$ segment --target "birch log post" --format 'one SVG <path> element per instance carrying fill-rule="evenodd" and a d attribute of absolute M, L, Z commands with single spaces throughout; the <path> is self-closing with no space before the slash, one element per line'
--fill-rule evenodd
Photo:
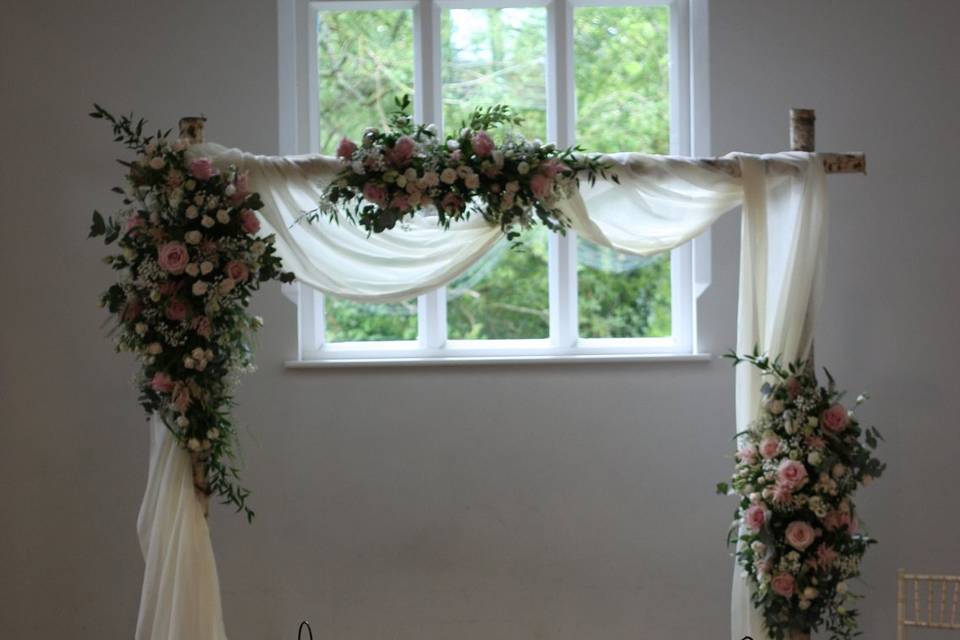
<path fill-rule="evenodd" d="M 201 505 L 205 518 L 209 512 L 209 498 L 210 492 L 206 469 L 206 456 L 204 452 L 190 452 L 194 487 L 197 498 Z M 206 117 L 184 117 L 179 120 L 179 132 L 180 138 L 190 144 L 196 144 L 204 142 L 204 128 Z"/>

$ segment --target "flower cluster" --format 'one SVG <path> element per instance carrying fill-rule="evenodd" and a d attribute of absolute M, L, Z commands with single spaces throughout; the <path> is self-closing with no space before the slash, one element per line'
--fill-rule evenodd
<path fill-rule="evenodd" d="M 509 107 L 502 105 L 476 109 L 456 134 L 439 141 L 434 125 L 414 125 L 408 113 L 410 97 L 396 100 L 397 109 L 386 132 L 371 128 L 364 131 L 360 145 L 346 138 L 341 141 L 337 154 L 345 166 L 326 189 L 318 210 L 335 220 L 343 213 L 352 221 L 360 224 L 369 232 L 378 233 L 391 228 L 420 209 L 436 210 L 439 224 L 445 227 L 452 221 L 468 218 L 473 211 L 499 225 L 511 239 L 518 235 L 517 228 L 525 228 L 538 221 L 554 231 L 563 231 L 568 225 L 556 203 L 576 190 L 581 173 L 592 183 L 598 175 L 607 178 L 608 165 L 598 158 L 578 155 L 579 148 L 562 149 L 508 132 L 498 144 L 492 134 L 497 128 L 522 123 Z"/>
<path fill-rule="evenodd" d="M 141 404 L 149 414 L 158 414 L 183 446 L 205 465 L 210 491 L 253 517 L 245 501 L 250 492 L 236 485 L 237 469 L 227 465 L 233 454 L 235 432 L 229 412 L 236 375 L 252 366 L 250 338 L 263 322 L 245 310 L 252 292 L 267 280 L 291 281 L 293 274 L 283 273 L 271 236 L 259 237 L 260 223 L 255 211 L 263 206 L 258 195 L 250 191 L 246 175 L 232 167 L 220 172 L 208 158 L 187 159 L 187 141 L 168 141 L 169 132 L 143 136 L 143 119 L 135 124 L 131 116 L 115 117 L 97 105 L 91 116 L 111 122 L 116 140 L 138 155 L 132 162 L 120 162 L 127 167 L 125 186 L 112 189 L 123 196 L 123 207 L 111 218 L 94 211 L 90 237 L 103 236 L 107 244 L 116 243 L 121 252 L 105 259 L 119 275 L 100 300 L 114 316 L 116 348 L 136 354 L 141 366 L 137 376 Z"/>
<path fill-rule="evenodd" d="M 852 496 L 857 488 L 880 476 L 885 467 L 873 454 L 881 435 L 874 427 L 861 428 L 853 412 L 841 403 L 844 394 L 837 391 L 831 376 L 827 388 L 821 387 L 806 361 L 785 366 L 756 352 L 747 356 L 729 355 L 736 364 L 748 363 L 759 368 L 769 380 L 762 385 L 763 412 L 739 437 L 733 481 L 717 485 L 718 492 L 725 494 L 732 490 L 740 498 L 729 540 L 737 545 L 736 558 L 753 586 L 753 603 L 762 611 L 770 636 L 778 640 L 786 636 L 788 630 L 815 631 L 822 626 L 835 638 L 848 639 L 857 633 L 857 611 L 849 606 L 856 597 L 849 591 L 848 580 L 859 575 L 860 560 L 873 539 L 861 532 Z M 855 404 L 860 405 L 866 398 L 860 395 Z"/>

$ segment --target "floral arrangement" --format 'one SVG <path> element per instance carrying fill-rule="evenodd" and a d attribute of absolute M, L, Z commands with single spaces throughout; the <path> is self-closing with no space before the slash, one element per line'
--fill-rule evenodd
<path fill-rule="evenodd" d="M 872 454 L 882 436 L 874 427 L 861 427 L 854 414 L 841 402 L 844 397 L 827 371 L 828 387 L 820 387 L 809 363 L 800 361 L 786 366 L 754 351 L 752 355 L 729 354 L 736 364 L 747 363 L 760 369 L 767 380 L 762 387 L 763 413 L 741 434 L 732 481 L 718 484 L 717 491 L 726 495 L 731 489 L 740 498 L 729 540 L 737 545 L 736 557 L 753 588 L 753 603 L 762 613 L 770 635 L 778 640 L 795 632 L 808 633 L 823 626 L 833 638 L 847 639 L 857 634 L 857 611 L 849 605 L 857 597 L 849 591 L 848 580 L 859 575 L 860 562 L 868 546 L 877 542 L 860 531 L 853 496 L 857 488 L 880 476 L 886 467 Z M 856 399 L 855 407 L 866 401 L 863 394 Z"/>
<path fill-rule="evenodd" d="M 518 228 L 526 228 L 537 220 L 552 230 L 562 232 L 569 225 L 556 205 L 558 200 L 575 192 L 582 172 L 592 184 L 598 175 L 607 178 L 608 165 L 595 156 L 582 156 L 579 147 L 561 149 L 552 144 L 530 141 L 512 132 L 505 132 L 499 144 L 495 139 L 496 129 L 521 124 L 522 120 L 505 104 L 476 109 L 457 134 L 438 140 L 435 125 L 414 125 L 409 113 L 410 97 L 396 98 L 396 110 L 386 131 L 370 128 L 364 131 L 360 145 L 348 139 L 341 140 L 336 154 L 345 165 L 324 192 L 324 200 L 311 218 L 323 213 L 336 222 L 341 212 L 373 234 L 392 228 L 419 209 L 435 208 L 439 223 L 446 228 L 451 221 L 468 218 L 473 211 L 499 225 L 511 240 L 519 235 Z"/>
<path fill-rule="evenodd" d="M 103 236 L 106 244 L 116 244 L 121 253 L 105 258 L 119 276 L 100 299 L 113 316 L 116 349 L 135 353 L 141 365 L 136 378 L 141 404 L 148 415 L 157 414 L 186 449 L 205 466 L 209 492 L 253 518 L 246 501 L 250 491 L 238 486 L 238 469 L 228 463 L 234 456 L 235 430 L 229 412 L 237 374 L 252 367 L 251 336 L 263 323 L 246 310 L 252 292 L 267 280 L 292 281 L 293 275 L 282 271 L 280 260 L 275 254 L 273 236 L 257 237 L 261 225 L 255 212 L 263 206 L 258 194 L 250 192 L 246 175 L 231 167 L 221 173 L 208 158 L 186 159 L 187 141 L 168 141 L 169 131 L 144 136 L 144 119 L 134 123 L 133 115 L 116 118 L 97 104 L 90 116 L 111 122 L 115 140 L 138 155 L 133 161 L 119 161 L 126 169 L 125 186 L 112 189 L 123 197 L 123 205 L 113 217 L 105 217 L 95 210 L 89 237 Z"/>

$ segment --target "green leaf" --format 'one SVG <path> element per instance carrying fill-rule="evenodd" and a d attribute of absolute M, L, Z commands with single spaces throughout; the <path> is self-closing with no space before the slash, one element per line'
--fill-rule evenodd
<path fill-rule="evenodd" d="M 106 233 L 106 226 L 104 218 L 96 209 L 93 213 L 92 222 L 88 237 L 97 237 Z"/>
<path fill-rule="evenodd" d="M 721 482 L 716 484 L 716 493 L 720 495 L 727 495 L 729 491 L 729 484 L 725 482 Z"/>

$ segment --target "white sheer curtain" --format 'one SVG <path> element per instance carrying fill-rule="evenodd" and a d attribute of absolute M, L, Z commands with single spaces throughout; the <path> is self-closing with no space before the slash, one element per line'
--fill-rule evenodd
<path fill-rule="evenodd" d="M 825 195 L 822 165 L 813 154 L 787 153 L 765 156 L 738 155 L 743 178 L 678 158 L 625 153 L 609 156 L 621 184 L 599 181 L 559 205 L 577 233 L 599 244 L 637 255 L 649 255 L 669 250 L 697 236 L 728 210 L 744 204 L 742 240 L 738 349 L 764 348 L 792 359 L 809 351 L 824 250 Z M 501 237 L 500 230 L 478 217 L 441 230 L 430 216 L 421 216 L 398 229 L 368 237 L 364 230 L 344 221 L 338 226 L 322 220 L 312 225 L 300 219 L 316 207 L 322 188 L 341 167 L 335 159 L 319 156 L 277 157 L 259 156 L 213 144 L 200 144 L 189 149 L 192 157 L 208 156 L 222 168 L 232 164 L 249 173 L 249 184 L 263 199 L 264 234 L 276 233 L 279 256 L 301 282 L 328 294 L 371 302 L 400 301 L 446 284 L 470 267 Z M 151 475 L 138 522 L 146 565 L 137 640 L 223 639 L 224 634 L 216 571 L 206 523 L 193 494 L 189 457 L 155 421 L 151 450 Z M 745 584 L 735 571 L 732 615 L 734 640 L 749 633 L 759 640 L 767 637 L 754 617 Z M 758 381 L 748 368 L 737 373 L 737 424 L 740 429 L 759 411 Z"/>

